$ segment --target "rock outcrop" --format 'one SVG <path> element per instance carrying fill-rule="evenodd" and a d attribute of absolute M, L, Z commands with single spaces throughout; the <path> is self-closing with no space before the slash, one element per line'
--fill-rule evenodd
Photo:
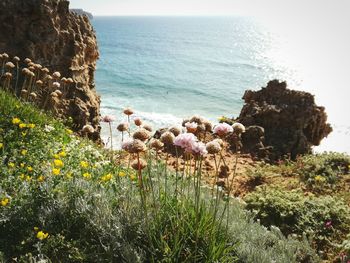
<path fill-rule="evenodd" d="M 309 153 L 313 146 L 319 145 L 322 139 L 328 135 L 332 130 L 331 126 L 327 122 L 327 117 L 324 107 L 317 106 L 314 100 L 314 96 L 309 93 L 305 92 L 287 89 L 287 82 L 280 82 L 276 79 L 268 83 L 266 87 L 258 91 L 247 90 L 243 97 L 245 104 L 242 109 L 238 121 L 247 126 L 247 133 L 243 135 L 243 151 L 263 156 L 267 155 L 272 162 L 286 156 L 294 158 L 299 154 Z"/>
<path fill-rule="evenodd" d="M 96 140 L 99 139 L 100 98 L 96 93 L 94 81 L 94 74 L 97 60 L 99 56 L 95 34 L 87 16 L 82 16 L 69 11 L 69 1 L 65 0 L 0 0 L 0 22 L 1 26 L 0 35 L 0 51 L 8 53 L 11 56 L 17 56 L 21 58 L 28 58 L 41 65 L 48 68 L 51 72 L 58 71 L 65 77 L 71 77 L 74 81 L 75 85 L 68 90 L 63 102 L 55 112 L 64 117 L 72 117 L 75 131 L 80 131 L 84 125 L 90 124 L 94 127 L 96 131 L 91 137 Z"/>

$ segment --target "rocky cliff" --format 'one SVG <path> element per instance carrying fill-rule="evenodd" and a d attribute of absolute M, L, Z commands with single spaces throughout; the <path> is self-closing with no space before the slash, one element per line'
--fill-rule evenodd
<path fill-rule="evenodd" d="M 100 98 L 96 93 L 94 81 L 94 74 L 97 60 L 99 56 L 95 34 L 87 16 L 81 16 L 69 11 L 69 2 L 66 0 L 0 0 L 0 51 L 8 53 L 10 57 L 17 56 L 21 58 L 29 58 L 44 67 L 48 68 L 51 72 L 58 71 L 67 78 L 71 77 L 74 81 L 74 85 L 69 86 L 65 97 L 55 111 L 58 114 L 65 117 L 72 117 L 74 124 L 74 129 L 79 132 L 85 124 L 90 124 L 95 128 L 95 133 L 90 136 L 94 139 L 99 139 Z M 21 67 L 28 66 L 21 61 Z"/>
<path fill-rule="evenodd" d="M 324 108 L 316 105 L 314 100 L 314 96 L 306 92 L 287 89 L 287 82 L 280 82 L 276 79 L 268 83 L 266 87 L 258 91 L 247 90 L 243 97 L 245 104 L 241 111 L 238 121 L 248 127 L 247 132 L 242 138 L 245 151 L 257 154 L 263 155 L 264 152 L 272 161 L 281 158 L 287 154 L 294 158 L 299 154 L 309 153 L 313 145 L 319 145 L 322 139 L 328 135 L 332 130 L 331 126 L 327 122 L 327 115 Z"/>

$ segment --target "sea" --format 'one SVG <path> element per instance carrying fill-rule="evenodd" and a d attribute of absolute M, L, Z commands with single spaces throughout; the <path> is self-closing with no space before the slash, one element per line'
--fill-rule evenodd
<path fill-rule="evenodd" d="M 115 128 L 118 123 L 126 121 L 126 116 L 121 113 L 126 106 L 133 108 L 137 117 L 152 125 L 154 129 L 181 124 L 182 119 L 198 114 L 216 123 L 220 116 L 237 117 L 243 105 L 242 97 L 246 89 L 257 90 L 266 85 L 269 80 L 276 79 L 287 81 L 289 88 L 308 91 L 314 94 L 317 103 L 325 108 L 334 131 L 330 136 L 322 141 L 321 145 L 314 148 L 316 152 L 329 151 L 350 152 L 350 108 L 347 102 L 350 94 L 344 82 L 345 78 L 343 72 L 334 70 L 332 63 L 319 63 L 319 52 L 326 59 L 332 51 L 337 56 L 339 52 L 326 45 L 306 41 L 297 35 L 293 36 L 255 18 L 238 16 L 216 17 L 134 17 L 96 17 L 91 21 L 97 35 L 100 56 L 95 77 L 97 91 L 101 96 L 101 115 L 113 115 L 117 119 L 113 124 L 114 147 L 118 148 L 121 136 Z M 109 128 L 103 123 L 102 136 L 107 143 L 109 135 Z"/>

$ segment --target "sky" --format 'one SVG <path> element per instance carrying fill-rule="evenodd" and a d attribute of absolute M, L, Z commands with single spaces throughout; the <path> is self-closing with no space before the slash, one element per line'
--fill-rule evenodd
<path fill-rule="evenodd" d="M 338 9 L 335 11 L 345 14 L 349 14 L 350 0 L 97 0 L 70 0 L 72 8 L 82 8 L 93 13 L 95 15 L 236 15 L 269 16 L 293 16 L 297 19 L 301 13 L 303 16 L 326 11 L 332 11 Z"/>

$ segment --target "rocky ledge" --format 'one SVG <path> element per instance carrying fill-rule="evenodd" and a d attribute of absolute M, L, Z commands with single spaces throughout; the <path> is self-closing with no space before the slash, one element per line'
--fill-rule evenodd
<path fill-rule="evenodd" d="M 44 67 L 48 68 L 50 72 L 59 71 L 64 77 L 71 77 L 74 81 L 74 85 L 70 87 L 65 98 L 58 108 L 53 111 L 65 118 L 69 117 L 73 118 L 74 128 L 78 133 L 84 125 L 89 124 L 93 126 L 96 132 L 90 137 L 95 140 L 98 140 L 100 136 L 100 128 L 99 124 L 100 114 L 100 99 L 95 90 L 94 75 L 97 60 L 99 56 L 95 33 L 91 25 L 87 16 L 74 13 L 69 11 L 69 1 L 65 0 L 0 0 L 0 22 L 1 26 L 0 35 L 0 50 L 7 53 L 11 56 L 17 56 L 21 58 L 29 58 Z M 26 66 L 22 61 L 22 67 Z"/>
<path fill-rule="evenodd" d="M 246 133 L 242 135 L 243 151 L 254 155 L 261 158 L 268 158 L 272 162 L 289 155 L 293 160 L 299 154 L 303 154 L 311 152 L 313 146 L 319 145 L 322 139 L 328 135 L 332 130 L 331 126 L 327 122 L 327 115 L 324 108 L 316 105 L 314 100 L 314 96 L 309 93 L 305 92 L 287 89 L 287 83 L 276 80 L 268 82 L 267 86 L 257 91 L 247 90 L 243 97 L 245 103 L 237 120 L 247 127 Z"/>

